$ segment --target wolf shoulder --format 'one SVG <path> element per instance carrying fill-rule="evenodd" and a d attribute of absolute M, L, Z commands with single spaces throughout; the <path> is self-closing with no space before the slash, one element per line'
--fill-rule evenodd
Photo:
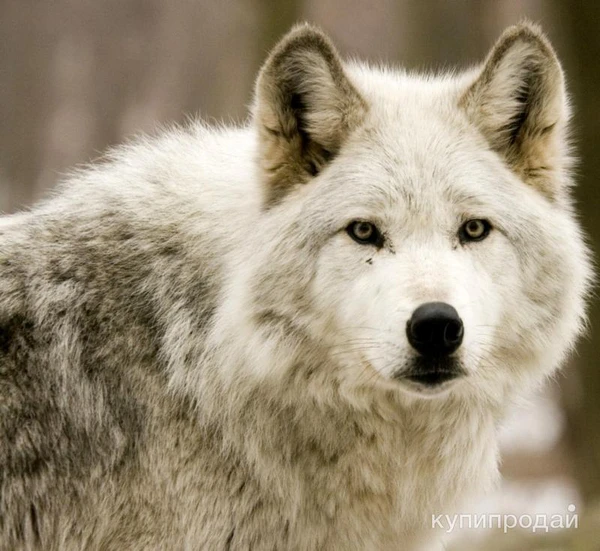
<path fill-rule="evenodd" d="M 121 275 L 128 282 L 166 254 L 174 262 L 184 261 L 209 264 L 215 259 L 223 256 L 237 230 L 244 234 L 244 219 L 250 221 L 259 201 L 253 174 L 254 137 L 249 129 L 210 129 L 198 123 L 187 128 L 170 130 L 154 138 L 140 138 L 107 154 L 103 159 L 75 172 L 61 183 L 46 199 L 24 212 L 0 217 L 0 280 L 5 281 L 17 277 L 24 280 L 54 276 L 68 278 L 70 274 L 95 271 L 88 284 L 114 285 L 119 282 L 109 281 L 98 272 L 104 266 L 108 274 Z M 11 291 L 1 286 L 0 291 L 0 310 L 11 301 Z"/>
<path fill-rule="evenodd" d="M 138 446 L 145 422 L 165 399 L 160 390 L 167 387 L 169 357 L 183 362 L 198 356 L 202 335 L 215 309 L 225 256 L 253 218 L 256 198 L 252 176 L 253 138 L 246 129 L 212 131 L 196 125 L 190 129 L 167 132 L 155 139 L 143 139 L 112 152 L 107 159 L 69 177 L 50 197 L 26 212 L 0 217 L 0 470 L 3 474 L 0 489 L 0 517 L 13 510 L 15 519 L 21 518 L 19 508 L 27 503 L 27 495 L 59 495 L 74 485 L 68 481 L 88 480 L 91 472 L 105 472 Z M 176 348 L 181 332 L 197 337 L 188 341 L 189 351 Z"/>
<path fill-rule="evenodd" d="M 253 173 L 254 137 L 248 129 L 210 129 L 198 123 L 187 128 L 168 131 L 154 138 L 142 138 L 112 151 L 102 160 L 74 173 L 57 187 L 48 198 L 24 212 L 0 217 L 0 338 L 8 346 L 16 338 L 15 331 L 33 327 L 49 337 L 40 339 L 47 344 L 52 336 L 66 340 L 83 339 L 82 332 L 104 333 L 109 322 L 113 332 L 143 323 L 154 331 L 165 332 L 170 319 L 194 314 L 196 323 L 204 322 L 213 309 L 222 276 L 223 264 L 229 252 L 240 243 L 255 219 L 260 199 Z M 66 324 L 73 334 L 61 334 L 59 328 Z M 19 319 L 28 321 L 17 325 Z"/>

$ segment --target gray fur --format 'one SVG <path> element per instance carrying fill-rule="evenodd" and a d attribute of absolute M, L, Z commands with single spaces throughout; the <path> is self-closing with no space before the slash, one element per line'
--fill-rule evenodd
<path fill-rule="evenodd" d="M 587 253 L 569 201 L 568 145 L 563 131 L 568 117 L 560 67 L 537 28 L 525 25 L 508 31 L 482 69 L 455 77 L 426 78 L 342 62 L 326 37 L 311 27 L 296 28 L 270 56 L 258 79 L 253 123 L 247 128 L 211 129 L 198 124 L 118 148 L 102 163 L 74 175 L 50 198 L 27 212 L 0 219 L 0 550 L 333 550 L 431 549 L 430 515 L 450 512 L 471 494 L 490 489 L 498 477 L 496 426 L 513 399 L 555 371 L 581 331 L 590 272 Z M 411 355 L 403 330 L 412 309 L 427 300 L 452 300 L 465 320 L 466 334 L 460 359 L 468 376 L 437 395 L 421 396 L 399 382 Z M 548 79 L 536 89 L 534 113 L 555 116 L 553 143 L 514 150 L 509 156 L 490 131 L 496 121 L 486 119 L 486 101 L 502 102 L 502 96 L 489 95 L 485 83 L 498 76 L 497 63 L 520 38 L 533 47 L 524 53 L 541 64 Z M 343 230 L 350 221 L 367 217 L 379 223 L 387 241 L 380 250 L 356 245 Z M 497 226 L 484 243 L 462 246 L 455 233 L 466 216 L 490 217 Z M 541 186 L 520 169 L 541 155 L 553 163 Z M 518 53 L 502 74 L 514 85 L 522 59 Z M 288 86 L 307 97 L 291 110 Z"/>

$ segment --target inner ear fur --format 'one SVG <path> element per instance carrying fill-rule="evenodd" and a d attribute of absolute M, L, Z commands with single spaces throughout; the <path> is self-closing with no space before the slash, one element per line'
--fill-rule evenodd
<path fill-rule="evenodd" d="M 502 155 L 510 167 L 525 181 L 552 199 L 559 196 L 566 180 L 562 175 L 568 160 L 567 126 L 568 120 L 568 107 L 562 70 L 553 48 L 538 27 L 530 23 L 523 23 L 506 30 L 492 49 L 476 79 L 460 99 L 461 105 L 495 151 Z"/>
<path fill-rule="evenodd" d="M 259 160 L 263 178 L 265 182 L 267 203 L 276 202 L 295 186 L 306 182 L 319 173 L 338 152 L 351 131 L 359 125 L 366 110 L 365 102 L 347 77 L 338 54 L 328 38 L 318 28 L 305 24 L 293 29 L 273 50 L 260 72 L 256 86 L 254 117 L 259 137 Z"/>

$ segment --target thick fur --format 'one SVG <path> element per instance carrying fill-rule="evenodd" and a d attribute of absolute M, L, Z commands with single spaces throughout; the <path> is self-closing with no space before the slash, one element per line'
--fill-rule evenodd
<path fill-rule="evenodd" d="M 586 250 L 569 199 L 568 111 L 560 65 L 538 28 L 526 24 L 507 30 L 482 67 L 460 75 L 418 76 L 341 61 L 327 37 L 309 25 L 294 29 L 271 54 L 259 76 L 253 118 L 248 127 L 211 129 L 199 124 L 116 149 L 104 162 L 74 175 L 46 202 L 0 222 L 0 550 L 283 550 L 410 550 L 429 545 L 431 514 L 449 513 L 470 495 L 491 488 L 497 478 L 496 426 L 510 403 L 556 370 L 581 330 L 590 272 Z M 404 330 L 414 308 L 428 301 L 445 301 L 456 307 L 465 325 L 464 343 L 456 354 L 467 374 L 433 394 L 405 384 L 402 377 L 414 356 Z M 354 219 L 376 222 L 385 239 L 381 248 L 355 243 L 344 230 Z M 488 218 L 494 229 L 482 242 L 462 243 L 457 234 L 462 222 L 472 218 Z"/>

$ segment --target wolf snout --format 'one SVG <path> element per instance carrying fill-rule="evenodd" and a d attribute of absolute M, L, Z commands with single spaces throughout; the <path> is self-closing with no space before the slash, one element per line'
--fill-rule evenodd
<path fill-rule="evenodd" d="M 455 308 L 444 302 L 429 302 L 421 305 L 414 311 L 406 326 L 406 332 L 409 343 L 421 356 L 429 358 L 438 358 L 448 356 L 457 350 L 463 341 L 464 331 L 463 323 Z"/>

